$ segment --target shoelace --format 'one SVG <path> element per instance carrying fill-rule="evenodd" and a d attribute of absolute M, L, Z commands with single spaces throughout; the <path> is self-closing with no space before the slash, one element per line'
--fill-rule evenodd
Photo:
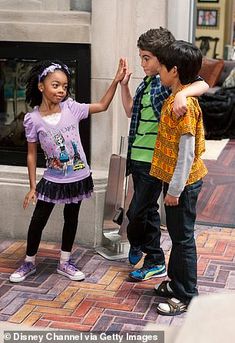
<path fill-rule="evenodd" d="M 67 262 L 67 268 L 71 270 L 72 271 L 77 271 L 77 268 L 75 264 L 70 260 Z"/>
<path fill-rule="evenodd" d="M 31 269 L 30 266 L 30 262 L 24 262 L 22 266 L 16 271 L 19 272 L 23 272 L 21 271 L 26 272 Z"/>

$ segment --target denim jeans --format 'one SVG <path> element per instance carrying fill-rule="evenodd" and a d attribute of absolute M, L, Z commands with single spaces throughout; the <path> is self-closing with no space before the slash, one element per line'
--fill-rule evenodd
<path fill-rule="evenodd" d="M 132 246 L 140 246 L 142 251 L 146 253 L 144 264 L 144 267 L 154 266 L 157 264 L 164 264 L 165 260 L 163 251 L 160 246 L 160 217 L 158 212 L 159 206 L 157 202 L 162 190 L 162 182 L 156 178 L 149 175 L 151 164 L 132 160 L 131 163 L 131 170 L 134 188 L 134 193 L 127 214 L 129 221 L 127 228 L 127 236 L 129 241 Z"/>
<path fill-rule="evenodd" d="M 165 206 L 166 214 L 166 222 L 168 231 L 172 241 L 172 247 L 168 267 L 168 275 L 171 280 L 170 282 L 170 286 L 174 292 L 176 297 L 182 301 L 188 303 L 192 298 L 198 294 L 197 287 L 197 259 L 196 246 L 194 236 L 194 228 L 196 217 L 196 204 L 202 185 L 202 179 L 192 184 L 186 186 L 180 196 L 178 206 Z M 168 184 L 164 183 L 164 197 L 167 192 Z"/>

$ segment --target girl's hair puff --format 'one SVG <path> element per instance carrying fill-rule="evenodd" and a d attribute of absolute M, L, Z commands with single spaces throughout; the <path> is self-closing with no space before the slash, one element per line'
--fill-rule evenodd
<path fill-rule="evenodd" d="M 35 106 L 40 106 L 40 105 L 42 101 L 42 93 L 38 90 L 39 77 L 43 72 L 45 69 L 54 64 L 58 64 L 62 67 L 55 70 L 60 70 L 64 72 L 66 74 L 68 81 L 68 85 L 66 97 L 63 100 L 63 101 L 67 99 L 70 94 L 71 81 L 71 77 L 67 66 L 62 62 L 58 60 L 44 60 L 36 63 L 35 64 L 30 71 L 27 77 L 26 84 L 26 103 L 28 103 L 32 108 Z M 47 75 L 40 77 L 40 82 L 43 82 Z"/>

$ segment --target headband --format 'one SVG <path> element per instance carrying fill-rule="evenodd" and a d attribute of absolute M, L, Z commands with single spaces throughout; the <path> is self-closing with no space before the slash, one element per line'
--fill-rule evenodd
<path fill-rule="evenodd" d="M 38 76 L 39 82 L 41 81 L 42 77 L 48 76 L 47 75 L 49 72 L 52 73 L 57 69 L 62 69 L 62 66 L 60 64 L 52 63 L 51 65 L 44 69 L 42 73 Z M 63 67 L 68 73 L 69 75 L 70 73 L 68 67 L 65 65 L 63 65 Z"/>

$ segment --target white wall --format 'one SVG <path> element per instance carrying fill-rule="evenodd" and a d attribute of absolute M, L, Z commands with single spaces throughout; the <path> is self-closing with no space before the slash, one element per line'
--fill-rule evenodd
<path fill-rule="evenodd" d="M 92 0 L 92 30 L 91 34 L 92 48 L 92 101 L 99 99 L 107 88 L 115 74 L 119 58 L 123 56 L 128 58 L 130 68 L 133 72 L 130 84 L 133 94 L 136 87 L 139 83 L 144 75 L 140 66 L 138 51 L 136 45 L 139 35 L 151 28 L 155 28 L 161 26 L 166 26 L 166 0 L 135 0 Z M 100 114 L 93 116 L 92 121 L 91 157 L 92 165 L 99 169 L 105 169 L 108 167 L 109 157 L 112 153 L 117 153 L 119 149 L 119 144 L 121 135 L 127 136 L 129 123 L 124 113 L 121 102 L 119 90 L 107 113 Z"/>
<path fill-rule="evenodd" d="M 194 37 L 195 31 L 195 0 L 167 0 L 167 27 L 174 35 L 176 39 L 180 39 L 192 42 Z"/>

